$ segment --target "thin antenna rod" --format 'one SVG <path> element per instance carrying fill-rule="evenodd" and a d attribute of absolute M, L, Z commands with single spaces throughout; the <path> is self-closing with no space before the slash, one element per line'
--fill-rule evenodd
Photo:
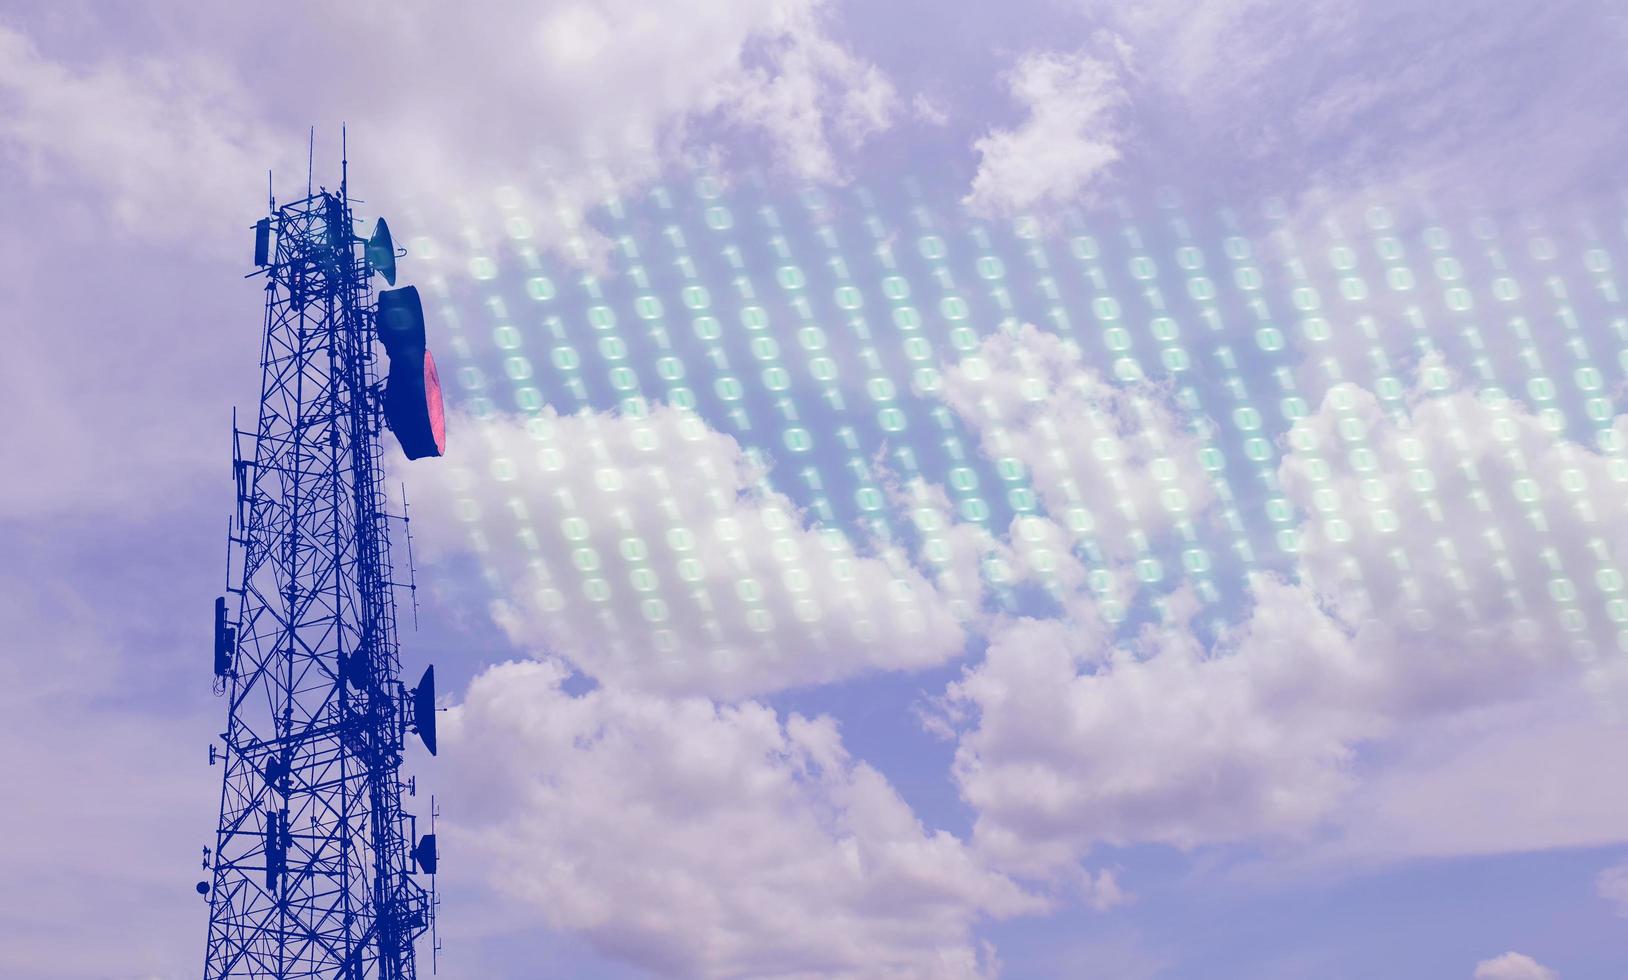
<path fill-rule="evenodd" d="M 276 209 L 273 187 L 272 170 L 268 167 L 268 213 L 274 213 Z"/>
<path fill-rule="evenodd" d="M 345 124 L 342 122 L 342 168 L 341 195 L 348 204 L 348 156 L 347 137 Z"/>
<path fill-rule="evenodd" d="M 416 633 L 418 627 L 418 603 L 416 595 L 416 567 L 413 556 L 412 534 L 410 524 L 409 503 L 407 497 L 407 489 L 404 481 L 401 485 L 402 501 L 402 518 L 405 534 L 410 578 L 409 585 L 413 616 L 413 626 Z"/>
<path fill-rule="evenodd" d="M 307 196 L 310 197 L 312 193 L 312 185 L 314 165 L 314 124 L 310 129 L 308 144 L 308 171 Z"/>
<path fill-rule="evenodd" d="M 437 931 L 438 907 L 440 903 L 437 886 L 438 878 L 431 874 L 430 911 L 429 917 L 430 944 L 432 959 L 432 975 L 438 975 L 438 956 L 441 946 Z M 430 834 L 435 835 L 439 809 L 437 799 L 432 793 L 430 805 Z"/>

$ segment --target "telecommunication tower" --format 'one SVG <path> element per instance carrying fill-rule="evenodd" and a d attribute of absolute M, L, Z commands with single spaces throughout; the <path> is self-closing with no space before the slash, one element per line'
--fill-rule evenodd
<path fill-rule="evenodd" d="M 409 733 L 436 753 L 433 666 L 412 689 L 401 681 L 389 526 L 407 515 L 390 513 L 380 479 L 386 426 L 409 458 L 441 455 L 446 438 L 435 365 L 425 346 L 422 305 L 413 286 L 372 292 L 375 273 L 394 286 L 397 252 L 382 218 L 369 239 L 357 237 L 344 164 L 338 193 L 322 189 L 278 208 L 255 224 L 255 273 L 267 278 L 259 414 L 252 432 L 232 425 L 236 515 L 228 549 L 228 598 L 215 600 L 215 691 L 228 697 L 227 728 L 208 756 L 224 768 L 216 843 L 203 854 L 213 879 L 197 883 L 210 908 L 204 980 L 232 978 L 414 980 L 416 940 L 428 931 L 434 948 L 436 841 L 432 824 L 423 836 L 402 802 L 417 786 L 400 773 Z M 384 380 L 375 341 L 389 356 Z"/>

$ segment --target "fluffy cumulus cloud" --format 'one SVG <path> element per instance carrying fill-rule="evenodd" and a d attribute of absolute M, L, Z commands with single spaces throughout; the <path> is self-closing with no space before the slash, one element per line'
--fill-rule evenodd
<path fill-rule="evenodd" d="M 828 182 L 840 179 L 843 171 L 833 150 L 855 147 L 891 124 L 901 104 L 893 85 L 878 67 L 859 58 L 820 30 L 818 3 L 781 6 L 782 23 L 749 49 L 743 72 L 724 83 L 718 99 L 728 117 L 745 125 L 757 127 L 770 137 L 777 160 L 786 171 L 799 179 Z"/>
<path fill-rule="evenodd" d="M 917 478 L 894 490 L 890 495 L 892 503 L 906 514 L 917 538 L 915 560 L 928 574 L 950 610 L 974 632 L 981 630 L 988 620 L 988 614 L 983 608 L 986 586 L 982 567 L 993 558 L 1012 563 L 1018 555 L 1013 549 L 982 525 L 957 520 L 947 493 L 942 486 Z"/>
<path fill-rule="evenodd" d="M 494 666 L 474 681 L 463 704 L 446 718 L 443 754 L 457 776 L 460 817 L 448 815 L 446 845 L 489 870 L 499 887 L 552 927 L 577 932 L 604 953 L 673 977 L 967 978 L 989 976 L 997 969 L 992 952 L 972 937 L 976 921 L 1041 911 L 1045 904 L 1003 876 L 985 869 L 962 841 L 924 827 L 879 772 L 848 755 L 830 718 L 785 717 L 756 702 L 722 707 L 702 698 L 675 699 L 606 687 L 573 697 L 561 689 L 568 670 L 556 662 L 526 662 Z M 1101 891 L 1105 901 L 1120 899 L 1110 877 Z"/>
<path fill-rule="evenodd" d="M 644 417 L 591 413 L 469 424 L 471 455 L 414 483 L 418 505 L 470 521 L 489 566 L 506 582 L 497 617 L 522 647 L 561 656 L 602 682 L 650 690 L 731 698 L 846 678 L 867 670 L 913 669 L 938 664 L 961 654 L 966 636 L 951 601 L 969 586 L 939 584 L 917 569 L 902 548 L 877 542 L 859 546 L 838 529 L 809 524 L 789 498 L 767 486 L 762 471 L 735 442 L 684 410 L 660 406 Z"/>
<path fill-rule="evenodd" d="M 944 372 L 940 396 L 978 436 L 982 452 L 993 460 L 1018 464 L 1026 472 L 1052 519 L 1067 527 L 1074 538 L 1091 541 L 1107 553 L 1121 557 L 1133 551 L 1136 537 L 1153 538 L 1205 508 L 1213 492 L 1197 457 L 1202 444 L 1170 407 L 1164 392 L 1149 382 L 1112 383 L 1085 363 L 1077 344 L 1031 325 L 1009 325 L 986 338 L 977 349 Z"/>
<path fill-rule="evenodd" d="M 1409 404 L 1385 407 L 1354 385 L 1336 386 L 1316 412 L 1293 427 L 1279 475 L 1288 499 L 1307 515 L 1295 581 L 1258 573 L 1248 581 L 1252 607 L 1241 623 L 1205 645 L 1189 622 L 1197 604 L 1180 591 L 1165 604 L 1162 620 L 1120 640 L 1082 603 L 1064 620 L 1007 619 L 993 629 L 986 658 L 948 688 L 945 723 L 961 730 L 954 775 L 978 815 L 976 841 L 1006 866 L 1034 870 L 1070 861 L 1097 843 L 1159 842 L 1178 846 L 1309 834 L 1328 824 L 1356 781 L 1363 746 L 1463 712 L 1575 694 L 1582 679 L 1602 692 L 1618 688 L 1619 573 L 1628 551 L 1621 420 L 1600 433 L 1601 451 L 1577 445 L 1516 402 L 1421 385 Z M 1551 814 L 1527 830 L 1528 847 L 1587 834 Z"/>
<path fill-rule="evenodd" d="M 1608 671 L 1619 658 L 1625 612 L 1621 569 L 1628 568 L 1628 460 L 1622 456 L 1628 416 L 1596 431 L 1597 449 L 1557 434 L 1551 421 L 1502 396 L 1449 389 L 1453 382 L 1433 358 L 1423 364 L 1411 407 L 1386 410 L 1374 394 L 1348 383 L 1331 389 L 1318 412 L 1294 426 L 1280 474 L 1286 495 L 1305 512 L 1301 565 L 1335 618 L 1360 629 L 1359 641 L 1408 666 L 1384 697 L 1407 714 L 1531 693 L 1580 667 Z"/>
<path fill-rule="evenodd" d="M 1344 766 L 1354 741 L 1380 732 L 1383 720 L 1370 709 L 1318 693 L 1360 680 L 1363 670 L 1343 633 L 1319 613 L 1314 597 L 1303 588 L 1263 577 L 1253 584 L 1257 605 L 1248 627 L 1217 651 L 1199 644 L 1173 604 L 1171 620 L 1119 645 L 1099 627 L 1060 621 L 1013 620 L 995 629 L 985 660 L 948 689 L 948 705 L 976 723 L 961 735 L 954 771 L 965 798 L 979 812 L 975 838 L 1002 864 L 1036 873 L 1077 858 L 1095 844 L 1163 843 L 1181 846 L 1301 831 L 1316 823 L 1350 785 Z"/>
<path fill-rule="evenodd" d="M 980 162 L 965 203 L 974 214 L 991 217 L 1019 214 L 1037 207 L 1078 202 L 1121 156 L 1118 111 L 1126 99 L 1116 38 L 1104 43 L 1105 57 L 1088 52 L 1043 52 L 1024 55 L 1005 79 L 1013 98 L 1023 106 L 1025 117 L 1015 128 L 996 128 L 973 143 Z"/>
<path fill-rule="evenodd" d="M 541 659 L 492 667 L 479 675 L 445 724 L 443 742 L 461 812 L 446 819 L 447 847 L 463 853 L 474 874 L 527 910 L 527 921 L 582 936 L 600 953 L 670 976 L 987 977 L 999 972 L 994 950 L 974 934 L 981 920 L 1045 911 L 1051 900 L 1029 892 L 954 835 L 925 827 L 879 771 L 849 755 L 830 717 L 782 716 L 748 696 L 884 670 L 936 665 L 963 652 L 965 621 L 981 598 L 980 561 L 1003 547 L 986 532 L 952 522 L 944 493 L 917 481 L 893 492 L 920 532 L 919 554 L 808 524 L 789 499 L 768 487 L 760 462 L 688 411 L 659 406 L 646 413 L 465 420 L 461 456 L 412 478 L 415 514 L 438 513 L 444 529 L 464 519 L 468 537 L 421 538 L 439 552 L 470 546 L 503 587 L 492 611 L 514 640 Z M 1104 910 L 1131 900 L 1111 869 L 1076 875 L 1075 892 Z M 576 671 L 598 682 L 582 692 Z"/>
<path fill-rule="evenodd" d="M 1559 980 L 1560 973 L 1543 965 L 1531 957 L 1521 953 L 1511 951 L 1495 957 L 1482 961 L 1476 965 L 1473 975 L 1473 980 Z"/>

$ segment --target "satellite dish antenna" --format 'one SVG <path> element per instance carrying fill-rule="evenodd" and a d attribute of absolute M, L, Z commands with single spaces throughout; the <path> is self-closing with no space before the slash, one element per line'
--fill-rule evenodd
<path fill-rule="evenodd" d="M 377 307 L 378 339 L 392 358 L 426 348 L 425 323 L 421 297 L 415 286 L 384 290 L 378 294 Z"/>
<path fill-rule="evenodd" d="M 365 252 L 367 261 L 371 268 L 382 276 L 388 284 L 393 286 L 396 281 L 396 256 L 394 243 L 386 221 L 381 217 L 377 222 L 371 237 L 366 243 Z"/>
<path fill-rule="evenodd" d="M 432 355 L 426 350 L 419 350 L 412 354 L 404 354 L 392 360 L 387 380 L 384 402 L 386 420 L 408 460 L 444 455 L 446 444 L 445 412 L 437 369 Z"/>
<path fill-rule="evenodd" d="M 416 286 L 407 286 L 378 292 L 376 319 L 378 339 L 390 358 L 384 401 L 385 418 L 409 460 L 444 455 L 446 442 L 444 407 L 435 359 L 427 352 L 422 301 Z"/>
<path fill-rule="evenodd" d="M 418 685 L 411 691 L 413 726 L 415 730 L 433 757 L 437 752 L 434 666 L 427 667 Z"/>

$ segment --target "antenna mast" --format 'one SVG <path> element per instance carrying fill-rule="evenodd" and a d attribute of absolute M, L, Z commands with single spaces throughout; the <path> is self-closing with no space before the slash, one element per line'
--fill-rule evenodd
<path fill-rule="evenodd" d="M 197 883 L 210 908 L 205 978 L 322 978 L 326 980 L 415 980 L 415 940 L 433 926 L 434 902 L 420 876 L 436 872 L 435 834 L 414 840 L 416 822 L 403 810 L 403 762 L 410 733 L 435 753 L 433 667 L 414 689 L 402 683 L 386 501 L 381 485 L 382 434 L 387 423 L 412 456 L 439 455 L 444 442 L 437 382 L 422 343 L 423 323 L 417 320 L 419 387 L 392 379 L 390 399 L 382 397 L 376 339 L 404 323 L 380 316 L 379 302 L 409 294 L 413 311 L 420 308 L 413 286 L 374 295 L 370 279 L 388 258 L 392 283 L 396 254 L 383 221 L 371 240 L 357 238 L 346 178 L 338 195 L 322 190 L 279 208 L 256 224 L 256 261 L 267 277 L 259 418 L 252 433 L 234 429 L 233 471 L 238 495 L 236 533 L 229 533 L 228 594 L 216 602 L 215 667 L 217 692 L 228 697 L 228 726 L 209 756 L 224 763 L 223 783 L 210 880 Z M 413 349 L 385 343 L 394 368 L 411 381 Z M 434 442 L 412 442 L 408 427 L 421 422 Z"/>

